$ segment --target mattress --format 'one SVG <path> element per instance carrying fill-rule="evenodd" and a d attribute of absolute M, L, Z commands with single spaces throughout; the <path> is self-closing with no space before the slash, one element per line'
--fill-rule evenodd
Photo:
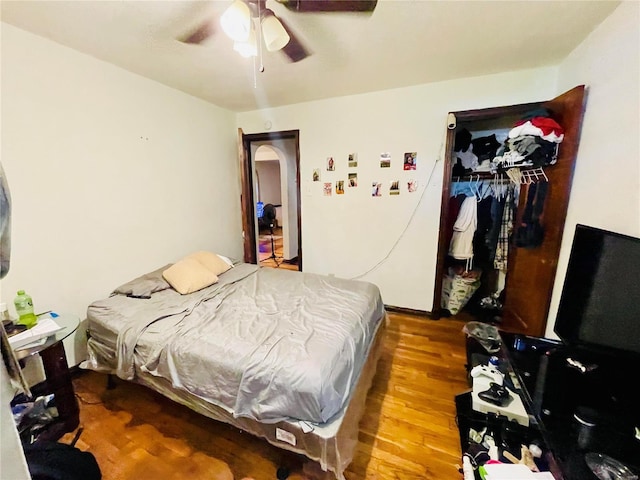
<path fill-rule="evenodd" d="M 378 358 L 386 316 L 378 287 L 370 283 L 300 272 L 267 268 L 241 263 L 220 276 L 218 283 L 190 295 L 180 295 L 172 289 L 154 292 L 148 300 L 113 294 L 88 306 L 89 358 L 80 367 L 117 375 L 121 378 L 143 384 L 207 416 L 225 422 L 264 438 L 277 446 L 304 454 L 341 479 L 357 445 L 358 423 Z"/>

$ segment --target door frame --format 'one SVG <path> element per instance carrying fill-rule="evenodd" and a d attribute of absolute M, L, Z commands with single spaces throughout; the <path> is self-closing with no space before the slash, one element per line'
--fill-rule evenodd
<path fill-rule="evenodd" d="M 244 252 L 244 262 L 258 264 L 256 236 L 256 214 L 253 181 L 253 165 L 254 161 L 251 154 L 251 147 L 253 143 L 262 143 L 283 140 L 292 140 L 295 148 L 295 172 L 297 207 L 298 247 L 297 256 L 298 270 L 302 272 L 302 249 L 301 216 L 300 165 L 299 131 L 295 130 L 249 134 L 244 134 L 242 129 L 238 129 L 239 143 L 239 154 L 241 178 L 241 202 Z"/>
<path fill-rule="evenodd" d="M 448 254 L 449 248 L 447 232 L 445 231 L 449 214 L 449 202 L 452 179 L 452 160 L 457 129 L 462 124 L 479 120 L 488 121 L 502 117 L 506 115 L 513 116 L 519 113 L 525 114 L 541 106 L 543 102 L 521 104 L 453 112 L 449 112 L 449 116 L 453 115 L 455 119 L 455 126 L 447 130 L 442 184 L 441 203 L 438 244 L 433 301 L 430 318 L 439 319 L 442 315 L 441 301 L 442 297 L 442 283 L 445 273 L 445 260 Z"/>
<path fill-rule="evenodd" d="M 484 109 L 455 112 L 457 123 L 482 120 L 486 121 L 505 116 L 522 115 L 540 108 L 547 109 L 564 129 L 564 139 L 558 153 L 557 163 L 546 171 L 551 186 L 547 202 L 554 205 L 555 209 L 545 211 L 545 234 L 543 244 L 535 249 L 509 249 L 509 271 L 505 286 L 505 299 L 501 329 L 533 336 L 543 336 L 546 328 L 562 239 L 576 159 L 586 99 L 585 85 L 580 85 L 550 100 Z M 455 137 L 455 128 L 448 131 L 442 193 L 440 226 L 434 295 L 431 317 L 436 319 L 441 317 L 442 282 L 444 277 L 445 259 L 448 253 L 447 234 L 444 230 L 449 213 L 449 197 L 451 181 L 453 144 Z M 532 278 L 531 272 L 535 272 L 536 296 L 529 290 L 528 296 L 516 294 L 526 290 L 528 278 Z M 521 195 L 514 226 L 519 224 L 526 198 Z"/>

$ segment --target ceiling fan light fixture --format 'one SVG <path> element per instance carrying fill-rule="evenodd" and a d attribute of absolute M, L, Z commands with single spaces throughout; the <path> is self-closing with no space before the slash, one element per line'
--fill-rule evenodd
<path fill-rule="evenodd" d="M 251 13 L 248 5 L 241 0 L 235 0 L 224 12 L 220 19 L 221 25 L 223 30 L 230 38 L 236 42 L 246 42 L 249 38 L 251 30 Z"/>
<path fill-rule="evenodd" d="M 234 50 L 240 54 L 243 58 L 257 57 L 258 53 L 256 38 L 256 33 L 254 28 L 251 27 L 249 37 L 246 41 L 242 42 L 234 41 Z"/>
<path fill-rule="evenodd" d="M 289 35 L 279 20 L 271 10 L 268 9 L 264 12 L 261 24 L 263 36 L 266 48 L 271 52 L 279 50 L 286 46 L 290 39 Z"/>

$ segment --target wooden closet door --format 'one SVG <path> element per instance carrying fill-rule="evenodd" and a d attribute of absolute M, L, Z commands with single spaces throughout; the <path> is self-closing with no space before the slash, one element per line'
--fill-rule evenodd
<path fill-rule="evenodd" d="M 557 163 L 544 169 L 549 181 L 542 222 L 544 229 L 544 237 L 542 245 L 534 249 L 510 247 L 503 313 L 501 328 L 505 330 L 535 336 L 544 336 L 564 228 L 579 141 L 585 102 L 585 86 L 579 86 L 542 105 L 552 112 L 552 117 L 565 129 L 565 137 L 560 145 Z M 518 218 L 522 214 L 526 200 L 526 195 L 520 195 Z M 518 226 L 517 221 L 514 225 L 514 231 Z"/>
<path fill-rule="evenodd" d="M 457 127 L 447 129 L 445 152 L 445 161 L 443 171 L 441 205 L 438 248 L 434 289 L 433 303 L 430 315 L 431 319 L 440 319 L 443 313 L 441 305 L 442 295 L 442 284 L 445 273 L 445 265 L 449 247 L 450 232 L 447 232 L 448 225 L 453 221 L 449 207 L 452 177 L 452 159 L 457 129 L 463 128 L 462 125 L 471 125 L 477 122 L 503 124 L 505 118 L 520 118 L 530 112 L 542 106 L 542 102 L 520 104 L 472 110 L 449 112 L 456 117 Z"/>

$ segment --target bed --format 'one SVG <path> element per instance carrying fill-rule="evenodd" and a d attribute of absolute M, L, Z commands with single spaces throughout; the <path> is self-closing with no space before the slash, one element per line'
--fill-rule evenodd
<path fill-rule="evenodd" d="M 219 256 L 229 265 L 218 273 L 213 284 L 200 288 L 198 281 L 185 286 L 167 282 L 167 276 L 182 260 L 139 277 L 115 289 L 108 297 L 93 302 L 87 309 L 88 333 L 88 358 L 80 366 L 144 385 L 210 418 L 228 423 L 262 438 L 281 448 L 305 455 L 341 480 L 354 454 L 358 440 L 358 426 L 380 354 L 387 318 L 379 289 L 371 283 L 229 261 Z"/>

